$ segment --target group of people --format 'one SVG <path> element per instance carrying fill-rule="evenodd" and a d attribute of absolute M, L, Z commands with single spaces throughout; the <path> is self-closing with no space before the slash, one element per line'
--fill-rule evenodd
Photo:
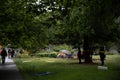
<path fill-rule="evenodd" d="M 104 52 L 104 47 L 101 47 L 99 53 L 100 59 L 101 61 L 101 65 L 104 65 L 104 61 L 106 57 L 105 52 L 104 54 L 105 50 Z M 81 64 L 81 60 L 82 56 L 81 51 L 79 46 L 77 55 L 79 62 L 79 64 Z M 93 51 L 92 53 L 90 49 L 89 54 L 90 52 L 90 57 L 93 55 Z M 92 59 L 92 58 L 91 57 L 91 59 Z"/>
<path fill-rule="evenodd" d="M 8 53 L 5 48 L 3 48 L 0 53 L 2 62 L 2 64 L 5 64 L 5 60 L 8 54 L 9 59 L 10 57 L 13 58 L 14 54 L 14 50 L 8 49 Z"/>

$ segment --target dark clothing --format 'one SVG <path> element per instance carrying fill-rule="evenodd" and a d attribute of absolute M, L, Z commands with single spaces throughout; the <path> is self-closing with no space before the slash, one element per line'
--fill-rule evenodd
<path fill-rule="evenodd" d="M 11 58 L 11 51 L 12 53 L 11 49 L 8 49 L 8 58 Z"/>
<path fill-rule="evenodd" d="M 7 55 L 7 53 L 5 49 L 3 49 L 1 53 L 2 60 L 2 64 L 4 64 L 5 63 L 5 59 Z"/>
<path fill-rule="evenodd" d="M 103 51 L 100 51 L 99 54 L 100 55 L 101 65 L 104 65 L 104 61 L 106 56 L 105 55 Z"/>
<path fill-rule="evenodd" d="M 12 59 L 14 56 L 15 52 L 16 51 L 12 50 L 11 55 Z"/>
<path fill-rule="evenodd" d="M 1 56 L 7 56 L 7 53 L 5 49 L 3 49 L 1 53 Z"/>
<path fill-rule="evenodd" d="M 78 48 L 78 54 L 77 54 L 79 61 L 79 65 L 81 63 L 81 59 L 82 57 L 80 48 Z"/>
<path fill-rule="evenodd" d="M 2 56 L 2 64 L 5 64 L 5 60 L 6 56 Z"/>

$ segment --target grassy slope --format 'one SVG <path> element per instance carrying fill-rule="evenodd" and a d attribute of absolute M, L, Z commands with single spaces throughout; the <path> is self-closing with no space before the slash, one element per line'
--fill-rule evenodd
<path fill-rule="evenodd" d="M 97 66 L 100 64 L 100 62 L 98 61 L 94 61 L 98 63 L 99 63 L 99 64 L 77 64 L 78 62 L 78 60 L 70 59 L 64 59 L 48 58 L 32 58 L 20 59 L 16 59 L 15 61 L 23 76 L 24 80 L 120 80 L 120 74 L 119 76 L 120 70 L 120 55 L 110 55 L 112 56 L 107 56 L 106 61 L 105 63 L 108 68 L 108 70 L 99 70 L 98 71 Z M 52 74 L 39 76 L 35 74 L 40 73 L 42 72 L 52 72 Z M 93 57 L 94 59 L 98 59 L 98 55 L 97 57 Z"/>

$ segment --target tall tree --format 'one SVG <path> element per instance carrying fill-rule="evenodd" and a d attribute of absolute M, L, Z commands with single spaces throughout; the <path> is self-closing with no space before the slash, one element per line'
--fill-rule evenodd
<path fill-rule="evenodd" d="M 39 20 L 37 20 L 35 12 L 33 12 L 29 10 L 30 8 L 30 3 L 36 3 L 36 0 L 16 0 L 18 1 L 12 0 L 5 0 L 7 1 L 2 0 L 0 3 L 1 4 L 0 7 L 1 11 L 0 9 L 0 34 L 1 32 L 0 37 L 1 37 L 0 44 L 5 45 L 10 44 L 29 49 L 36 48 L 39 46 L 44 46 L 46 44 L 47 40 L 45 31 L 42 29 L 44 29 L 43 24 L 42 26 L 39 22 Z"/>
<path fill-rule="evenodd" d="M 119 8 L 120 2 L 119 0 L 91 0 L 93 1 L 87 0 L 74 0 L 76 1 L 71 9 L 71 11 L 69 15 L 69 18 L 66 18 L 64 22 L 65 22 L 64 31 L 66 35 L 67 33 L 68 40 L 70 40 L 74 44 L 78 43 L 76 44 L 82 43 L 83 45 L 84 52 L 85 62 L 92 62 L 91 58 L 90 57 L 90 52 L 89 52 L 91 48 L 90 47 L 97 43 L 103 46 L 107 44 L 105 43 L 108 41 L 115 41 L 118 36 L 119 35 L 117 35 L 119 31 L 120 32 L 117 28 L 119 27 L 115 26 L 115 19 L 119 16 L 120 10 Z M 118 32 L 115 32 L 115 30 L 117 30 Z M 74 39 L 74 41 L 71 40 Z"/>

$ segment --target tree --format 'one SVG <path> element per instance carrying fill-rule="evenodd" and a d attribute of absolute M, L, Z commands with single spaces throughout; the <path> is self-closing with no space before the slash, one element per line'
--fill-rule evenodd
<path fill-rule="evenodd" d="M 0 38 L 1 36 L 0 44 L 4 45 L 11 44 L 16 46 L 26 48 L 24 49 L 29 49 L 38 48 L 39 46 L 44 47 L 47 42 L 47 35 L 44 29 L 44 26 L 38 22 L 40 21 L 38 19 L 37 21 L 36 14 L 31 11 L 29 11 L 29 5 L 30 7 L 29 3 L 33 3 L 37 0 L 20 0 L 14 1 L 16 0 L 9 0 L 11 1 L 7 0 L 7 1 L 2 0 L 0 4 L 1 4 L 0 7 L 1 8 L 0 15 L 1 19 L 0 20 L 0 34 L 1 32 Z"/>
<path fill-rule="evenodd" d="M 16 0 L 18 1 L 13 0 L 9 1 L 9 0 L 6 1 L 2 0 L 1 2 L 0 9 L 1 7 L 0 16 L 1 17 L 0 22 L 1 23 L 0 25 L 1 31 L 0 29 L 1 36 L 0 34 L 1 39 L 0 44 L 4 45 L 11 44 L 17 46 L 22 47 L 29 50 L 38 48 L 37 49 L 41 47 L 45 47 L 48 42 L 50 42 L 49 39 L 51 40 L 51 37 L 54 35 L 52 34 L 56 34 L 58 30 L 57 29 L 59 28 L 55 27 L 59 24 L 59 20 L 63 19 L 62 18 L 60 14 L 60 11 L 62 15 L 64 13 L 64 9 L 59 1 L 61 2 L 61 0 L 57 1 L 58 0 Z M 52 32 L 51 34 L 50 30 L 54 30 L 56 32 Z M 59 3 L 60 5 L 57 4 Z"/>
<path fill-rule="evenodd" d="M 12 0 L 1 0 L 0 5 L 0 10 L 1 8 L 0 15 L 0 35 L 1 39 L 0 43 L 6 45 L 10 43 L 14 45 L 20 46 L 24 48 L 31 49 L 35 48 L 44 47 L 48 44 L 51 43 L 65 43 L 75 45 L 82 45 L 84 49 L 85 61 L 86 62 L 91 62 L 92 60 L 91 61 L 89 50 L 91 49 L 90 47 L 95 45 L 96 44 L 105 45 L 107 41 L 114 41 L 119 39 L 119 35 L 118 34 L 120 30 L 116 24 L 116 21 L 118 21 L 120 11 L 119 6 L 120 8 L 120 1 L 118 0 L 99 0 L 101 1 L 95 0 L 91 0 L 93 1 L 87 0 L 16 0 L 18 1 Z"/>
<path fill-rule="evenodd" d="M 73 44 L 78 44 L 82 43 L 83 45 L 84 52 L 85 58 L 85 62 L 90 63 L 88 62 L 92 62 L 91 58 L 90 57 L 90 53 L 89 51 L 90 47 L 97 43 L 98 44 L 102 46 L 106 45 L 107 41 L 115 41 L 119 36 L 117 35 L 120 31 L 119 31 L 117 26 L 115 26 L 115 19 L 119 16 L 120 10 L 118 8 L 120 4 L 120 1 L 118 0 L 99 0 L 101 1 L 95 0 L 91 0 L 93 1 L 87 0 L 74 0 L 76 1 L 71 9 L 69 16 L 69 18 L 66 18 L 64 22 L 65 22 L 65 25 L 63 30 L 65 33 L 63 34 L 67 34 L 67 38 L 72 42 L 72 39 L 74 39 Z M 118 30 L 117 31 L 117 32 L 114 31 Z"/>

